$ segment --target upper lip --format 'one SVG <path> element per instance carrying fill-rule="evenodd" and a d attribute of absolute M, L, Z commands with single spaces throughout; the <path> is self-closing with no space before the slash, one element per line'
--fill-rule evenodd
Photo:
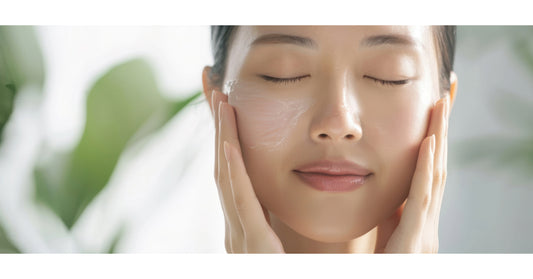
<path fill-rule="evenodd" d="M 295 172 L 310 173 L 322 174 L 333 175 L 349 175 L 366 176 L 372 173 L 371 171 L 353 162 L 346 160 L 320 160 L 301 166 L 294 170 Z"/>

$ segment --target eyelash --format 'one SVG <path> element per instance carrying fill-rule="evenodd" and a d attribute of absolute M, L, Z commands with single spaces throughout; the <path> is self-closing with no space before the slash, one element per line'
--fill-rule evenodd
<path fill-rule="evenodd" d="M 276 83 L 287 84 L 296 82 L 302 80 L 303 78 L 310 77 L 310 75 L 301 76 L 297 77 L 289 78 L 281 78 L 273 77 L 265 75 L 261 75 L 262 78 L 267 81 Z M 402 80 L 384 80 L 373 77 L 364 74 L 363 78 L 367 78 L 373 81 L 382 85 L 389 86 L 395 86 L 404 85 L 408 83 L 409 81 L 408 79 Z"/>
<path fill-rule="evenodd" d="M 267 81 L 277 83 L 287 84 L 296 82 L 308 77 L 310 77 L 310 75 L 301 76 L 297 77 L 289 78 L 280 78 L 263 75 L 260 77 Z"/>
<path fill-rule="evenodd" d="M 366 75 L 364 75 L 363 78 L 367 78 L 373 81 L 382 85 L 389 86 L 395 86 L 404 85 L 408 83 L 409 81 L 409 79 L 401 80 L 384 80 L 373 77 Z"/>

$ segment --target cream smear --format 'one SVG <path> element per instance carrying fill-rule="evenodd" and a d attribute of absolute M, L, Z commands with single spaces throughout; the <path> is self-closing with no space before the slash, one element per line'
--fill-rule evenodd
<path fill-rule="evenodd" d="M 278 148 L 284 144 L 302 116 L 312 105 L 311 99 L 307 98 L 301 98 L 294 96 L 279 96 L 282 94 L 269 92 L 257 85 L 250 82 L 243 82 L 235 80 L 231 80 L 224 84 L 223 92 L 228 95 L 228 103 L 236 109 L 237 119 L 240 139 L 244 146 L 251 149 L 266 149 L 270 151 Z"/>

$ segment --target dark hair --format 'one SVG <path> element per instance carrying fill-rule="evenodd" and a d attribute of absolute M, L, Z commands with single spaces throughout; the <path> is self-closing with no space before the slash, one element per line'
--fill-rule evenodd
<path fill-rule="evenodd" d="M 445 92 L 450 90 L 450 74 L 453 69 L 454 58 L 456 41 L 456 26 L 433 26 L 434 30 L 435 38 L 436 42 L 435 44 L 437 51 L 437 57 L 440 53 L 439 66 L 439 80 L 441 92 Z"/>
<path fill-rule="evenodd" d="M 433 31 L 438 58 L 440 53 L 439 66 L 439 81 L 441 92 L 442 93 L 450 90 L 450 74 L 453 69 L 453 67 L 456 39 L 456 26 L 433 26 Z M 231 37 L 237 26 L 211 26 L 211 43 L 214 60 L 214 64 L 211 70 L 209 77 L 214 84 L 221 87 L 224 79 L 227 54 L 228 54 L 228 49 L 231 43 Z"/>
<path fill-rule="evenodd" d="M 214 63 L 210 72 L 209 77 L 212 82 L 219 87 L 222 87 L 222 83 L 224 79 L 225 73 L 226 59 L 228 54 L 228 50 L 230 43 L 230 38 L 234 32 L 237 26 L 211 26 L 211 46 L 212 52 L 214 59 Z"/>

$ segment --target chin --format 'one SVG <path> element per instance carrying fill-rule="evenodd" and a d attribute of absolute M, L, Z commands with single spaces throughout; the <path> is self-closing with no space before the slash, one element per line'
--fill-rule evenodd
<path fill-rule="evenodd" d="M 324 243 L 337 243 L 350 241 L 364 235 L 374 228 L 376 225 L 368 224 L 363 224 L 358 222 L 343 220 L 340 218 L 330 218 L 326 219 L 314 218 L 310 220 L 306 218 L 298 218 L 299 222 L 294 222 L 284 223 L 287 225 L 295 232 L 307 238 Z"/>
<path fill-rule="evenodd" d="M 359 237 L 365 234 L 373 228 L 363 229 L 359 229 L 350 227 L 342 226 L 323 226 L 319 228 L 312 228 L 311 230 L 303 232 L 308 234 L 307 235 L 303 234 L 305 236 L 316 241 L 327 243 L 334 243 L 345 242 L 350 241 Z"/>

